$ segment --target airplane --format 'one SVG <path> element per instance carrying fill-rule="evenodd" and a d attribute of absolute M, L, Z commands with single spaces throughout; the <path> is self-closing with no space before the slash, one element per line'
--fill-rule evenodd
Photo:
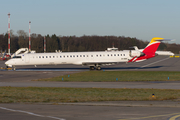
<path fill-rule="evenodd" d="M 16 68 L 14 67 L 18 66 L 33 65 L 36 67 L 38 65 L 51 65 L 66 64 L 85 65 L 90 67 L 90 70 L 95 70 L 93 69 L 100 70 L 101 70 L 101 66 L 104 65 L 109 65 L 116 64 L 122 62 L 130 63 L 131 62 L 138 62 L 143 61 L 156 56 L 157 54 L 155 53 L 159 46 L 162 41 L 170 41 L 170 39 L 166 39 L 158 37 L 154 37 L 150 42 L 142 51 L 137 50 L 133 50 L 113 51 L 107 51 L 79 52 L 69 52 L 49 53 L 32 53 L 20 54 L 16 56 L 5 62 L 5 63 L 8 69 L 8 67 L 13 67 L 15 71 Z"/>

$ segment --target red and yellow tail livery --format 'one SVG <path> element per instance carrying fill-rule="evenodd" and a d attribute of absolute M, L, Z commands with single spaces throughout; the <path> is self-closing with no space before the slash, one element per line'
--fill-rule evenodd
<path fill-rule="evenodd" d="M 148 44 L 142 52 L 142 55 L 140 56 L 136 56 L 134 57 L 130 60 L 127 62 L 139 62 L 150 58 L 155 57 L 156 54 L 155 53 L 159 46 L 161 42 L 165 40 L 164 38 L 157 37 L 153 37 L 155 38 L 152 38 L 151 42 Z"/>

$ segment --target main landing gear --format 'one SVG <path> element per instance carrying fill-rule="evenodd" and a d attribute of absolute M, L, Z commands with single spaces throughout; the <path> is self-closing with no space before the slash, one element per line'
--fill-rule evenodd
<path fill-rule="evenodd" d="M 101 68 L 102 67 L 98 66 L 97 65 L 96 70 L 101 70 Z"/>
<path fill-rule="evenodd" d="M 94 66 L 90 66 L 90 70 L 95 70 L 95 67 Z"/>
<path fill-rule="evenodd" d="M 90 66 L 90 70 L 96 70 L 94 69 L 99 70 L 101 70 L 101 67 L 99 66 L 94 67 L 96 66 Z"/>

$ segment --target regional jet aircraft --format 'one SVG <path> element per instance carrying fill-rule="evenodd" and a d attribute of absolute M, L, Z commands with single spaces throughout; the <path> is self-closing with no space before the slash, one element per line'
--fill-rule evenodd
<path fill-rule="evenodd" d="M 139 62 L 156 56 L 156 53 L 155 53 L 159 45 L 162 41 L 167 40 L 167 39 L 157 37 L 153 37 L 151 41 L 143 50 L 144 51 L 134 50 L 112 51 L 106 51 L 86 52 L 70 52 L 50 53 L 32 53 L 20 54 L 14 57 L 6 62 L 5 63 L 7 67 L 13 67 L 15 70 L 15 66 L 34 65 L 34 66 L 39 65 L 51 65 L 66 64 L 85 65 L 86 65 L 90 67 L 90 70 L 95 70 L 93 69 L 101 70 L 101 66 L 104 65 L 109 65 L 118 63 L 123 62 Z"/>

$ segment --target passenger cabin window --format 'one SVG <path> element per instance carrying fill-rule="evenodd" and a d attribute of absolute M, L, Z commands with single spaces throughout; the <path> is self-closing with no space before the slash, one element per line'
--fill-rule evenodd
<path fill-rule="evenodd" d="M 45 57 L 48 58 L 48 56 Z"/>
<path fill-rule="evenodd" d="M 90 56 L 93 57 L 93 55 Z"/>
<path fill-rule="evenodd" d="M 41 56 L 38 57 L 41 58 Z"/>
<path fill-rule="evenodd" d="M 51 56 L 48 57 L 51 58 Z"/>
<path fill-rule="evenodd" d="M 82 56 L 85 57 L 85 55 Z"/>

